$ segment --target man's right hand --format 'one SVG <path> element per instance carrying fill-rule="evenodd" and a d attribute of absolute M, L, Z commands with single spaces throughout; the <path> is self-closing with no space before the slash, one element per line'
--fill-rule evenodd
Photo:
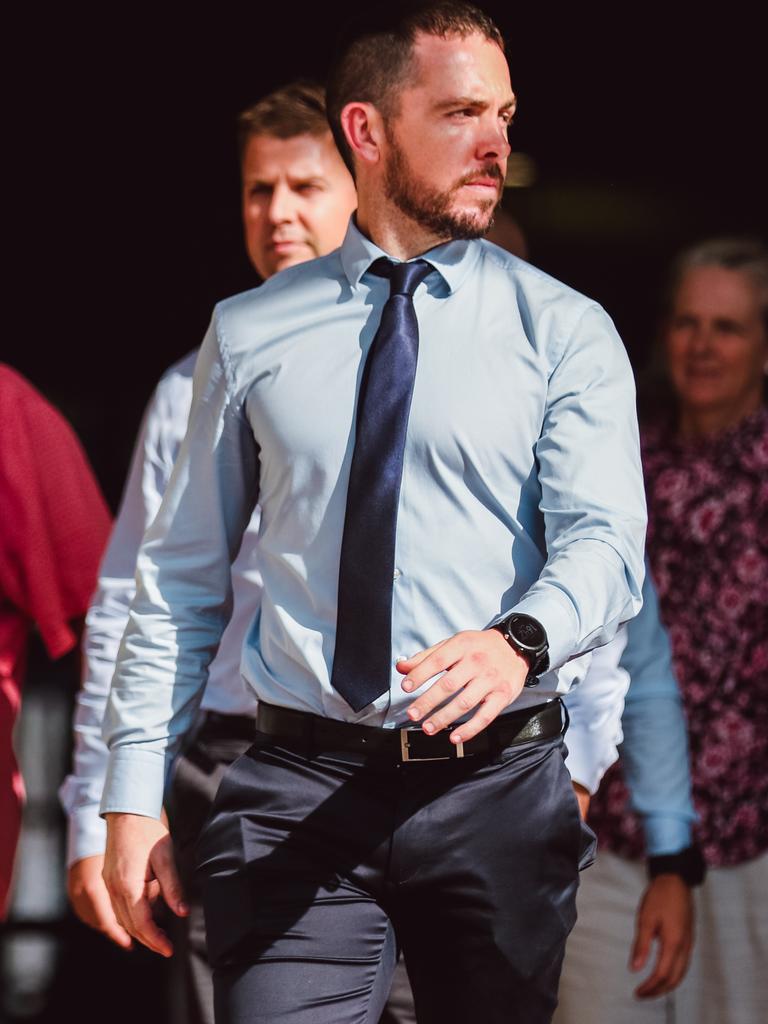
<path fill-rule="evenodd" d="M 181 885 L 175 866 L 170 836 L 166 827 L 159 820 L 139 815 L 111 813 L 107 815 L 107 846 L 103 872 L 103 876 L 118 923 L 129 934 L 157 953 L 167 957 L 172 955 L 173 947 L 167 936 L 156 924 L 152 915 L 153 907 L 161 897 L 177 916 L 186 916 L 189 910 L 184 903 Z"/>
<path fill-rule="evenodd" d="M 102 874 L 104 863 L 104 855 L 94 855 L 80 859 L 69 867 L 67 877 L 67 892 L 74 911 L 83 923 L 101 932 L 118 945 L 126 949 L 132 948 L 131 936 L 118 924 Z"/>

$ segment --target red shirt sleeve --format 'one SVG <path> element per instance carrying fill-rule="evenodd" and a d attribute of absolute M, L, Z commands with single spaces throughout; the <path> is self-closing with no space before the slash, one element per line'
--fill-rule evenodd
<path fill-rule="evenodd" d="M 56 659 L 71 649 L 78 639 L 69 623 L 84 615 L 96 583 L 98 567 L 110 530 L 110 514 L 79 443 L 70 425 L 24 378 L 0 363 L 0 596 L 37 624 L 50 656 Z"/>

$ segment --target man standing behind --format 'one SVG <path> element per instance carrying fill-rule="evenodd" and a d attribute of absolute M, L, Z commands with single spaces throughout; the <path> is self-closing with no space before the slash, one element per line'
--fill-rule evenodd
<path fill-rule="evenodd" d="M 98 813 L 109 751 L 101 739 L 102 718 L 133 591 L 136 557 L 143 534 L 157 512 L 184 435 L 192 399 L 192 381 L 196 352 L 192 352 L 163 375 L 146 412 L 114 530 L 100 570 L 99 585 L 88 612 L 83 685 L 76 702 L 74 767 L 62 788 L 62 799 L 69 817 L 68 888 L 74 908 L 82 920 L 126 948 L 132 940 L 115 919 L 102 877 L 107 828 Z M 333 250 L 340 244 L 356 201 L 354 183 L 335 146 L 326 118 L 324 89 L 312 83 L 298 82 L 275 91 L 244 112 L 239 118 L 243 224 L 248 255 L 257 273 L 265 280 L 280 270 Z M 232 568 L 234 611 L 211 667 L 202 706 L 204 713 L 197 732 L 177 761 L 167 799 L 174 841 L 174 851 L 189 912 L 185 922 L 189 1021 L 213 1021 L 212 997 L 201 905 L 193 874 L 192 850 L 225 767 L 252 742 L 256 700 L 239 675 L 242 641 L 260 597 L 261 580 L 254 561 L 259 518 L 254 515 Z"/>
<path fill-rule="evenodd" d="M 567 660 L 607 641 L 639 607 L 645 515 L 631 373 L 622 345 L 600 307 L 482 240 L 503 183 L 514 102 L 501 37 L 490 19 L 468 4 L 450 3 L 389 12 L 356 27 L 341 52 L 328 89 L 331 124 L 357 175 L 359 210 L 339 252 L 280 274 L 264 287 L 219 305 L 199 358 L 189 427 L 166 496 L 139 554 L 136 592 L 105 719 L 112 752 L 102 807 L 109 820 L 105 877 L 120 924 L 149 947 L 163 950 L 147 897 L 158 887 L 177 911 L 181 900 L 167 872 L 168 835 L 160 819 L 166 765 L 195 708 L 230 605 L 230 567 L 257 499 L 262 511 L 259 538 L 263 601 L 244 648 L 242 672 L 259 699 L 257 743 L 226 773 L 198 847 L 219 1020 L 317 1023 L 376 1019 L 384 1002 L 399 940 L 405 952 L 421 1022 L 518 1019 L 541 1024 L 551 1019 L 565 940 L 573 923 L 578 867 L 590 846 L 563 761 L 557 671 Z"/>

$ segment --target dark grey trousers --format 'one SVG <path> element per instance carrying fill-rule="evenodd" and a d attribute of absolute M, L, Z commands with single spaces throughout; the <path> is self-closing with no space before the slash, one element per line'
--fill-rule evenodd
<path fill-rule="evenodd" d="M 166 799 L 177 864 L 190 912 L 188 917 L 179 921 L 174 935 L 183 978 L 185 1024 L 214 1024 L 213 979 L 207 953 L 204 914 L 195 857 L 195 846 L 204 825 L 210 815 L 216 793 L 225 771 L 253 742 L 253 732 L 247 734 L 234 719 L 230 730 L 222 717 L 214 738 L 208 737 L 204 731 L 195 736 L 176 760 Z M 394 974 L 390 997 L 380 1024 L 415 1024 L 412 989 L 401 957 Z"/>
<path fill-rule="evenodd" d="M 214 1024 L 212 971 L 208 961 L 202 898 L 196 869 L 195 846 L 204 825 L 210 814 L 219 785 L 226 770 L 253 742 L 253 733 L 238 728 L 237 720 L 233 718 L 231 735 L 224 735 L 227 731 L 224 721 L 214 737 L 207 736 L 204 727 L 186 746 L 175 762 L 165 801 L 178 869 L 190 911 L 189 916 L 180 923 L 181 940 L 177 942 L 177 954 L 183 961 L 184 989 L 187 1024 Z"/>
<path fill-rule="evenodd" d="M 396 766 L 362 762 L 351 755 L 314 755 L 261 738 L 226 772 L 198 846 L 218 1024 L 376 1024 L 385 1006 L 400 946 L 407 961 L 419 1024 L 457 1024 L 481 1018 L 485 1024 L 548 1024 L 553 1014 L 565 941 L 574 922 L 578 870 L 590 858 L 595 838 L 581 820 L 566 768 L 562 739 L 536 740 L 503 750 L 493 757 Z"/>

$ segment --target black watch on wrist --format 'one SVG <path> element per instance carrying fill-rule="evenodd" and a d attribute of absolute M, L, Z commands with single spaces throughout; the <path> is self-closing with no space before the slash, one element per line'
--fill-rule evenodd
<path fill-rule="evenodd" d="M 543 626 L 533 617 L 520 613 L 514 613 L 490 627 L 501 632 L 512 648 L 527 659 L 529 666 L 529 672 L 524 685 L 529 687 L 537 684 L 539 676 L 548 669 L 549 663 L 547 634 Z"/>
<path fill-rule="evenodd" d="M 706 866 L 701 850 L 698 845 L 694 844 L 675 854 L 650 856 L 648 860 L 648 875 L 651 880 L 662 874 L 676 874 L 690 887 L 701 886 L 706 874 Z"/>

